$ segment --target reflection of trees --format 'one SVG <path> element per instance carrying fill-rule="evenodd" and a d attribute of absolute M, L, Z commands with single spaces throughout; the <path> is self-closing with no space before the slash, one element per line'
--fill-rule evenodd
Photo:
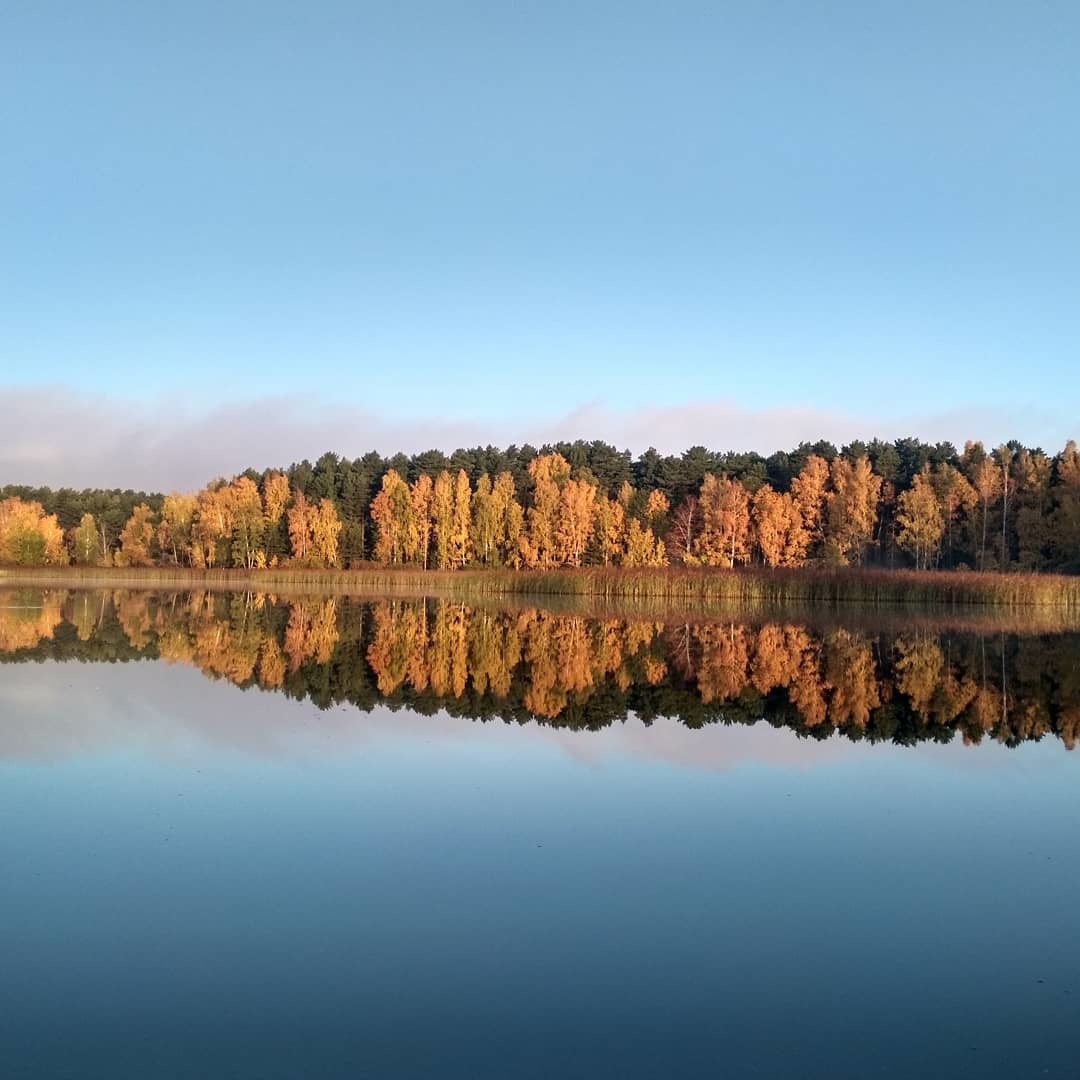
<path fill-rule="evenodd" d="M 31 591 L 27 590 L 0 595 L 0 652 L 11 653 L 35 648 L 42 641 L 53 637 L 54 632 L 63 620 L 61 610 L 65 595 L 58 591 Z"/>
<path fill-rule="evenodd" d="M 896 635 L 842 627 L 821 632 L 795 624 L 694 623 L 669 626 L 646 620 L 598 619 L 534 609 L 506 612 L 441 601 L 386 601 L 368 605 L 319 596 L 289 601 L 258 594 L 24 591 L 6 594 L 0 604 L 0 658 L 104 660 L 154 658 L 195 666 L 208 676 L 310 698 L 321 706 L 347 701 L 367 710 L 380 701 L 431 713 L 439 709 L 483 719 L 536 720 L 579 728 L 598 728 L 636 714 L 647 723 L 657 716 L 676 716 L 689 725 L 767 721 L 818 739 L 838 730 L 850 737 L 911 743 L 960 735 L 967 743 L 989 738 L 1011 745 L 1055 734 L 1071 749 L 1080 735 L 1080 643 L 1075 635 L 1031 637 L 938 634 L 925 630 Z"/>

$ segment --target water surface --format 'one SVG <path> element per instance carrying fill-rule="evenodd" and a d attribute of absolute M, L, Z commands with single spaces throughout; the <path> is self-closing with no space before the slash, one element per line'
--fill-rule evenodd
<path fill-rule="evenodd" d="M 1080 712 L 1077 636 L 896 619 L 671 623 L 453 605 L 216 595 L 0 592 L 0 861 L 0 1042 L 7 1076 L 232 1077 L 1074 1076 L 1080 952 L 1072 929 L 1080 893 L 1076 756 L 1070 752 Z"/>

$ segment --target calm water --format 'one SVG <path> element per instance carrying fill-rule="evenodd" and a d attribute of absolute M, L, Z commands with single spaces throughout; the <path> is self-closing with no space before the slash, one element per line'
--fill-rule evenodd
<path fill-rule="evenodd" d="M 550 612 L 244 596 L 48 593 L 0 593 L 0 1049 L 4 1077 L 738 1077 L 1077 1076 L 1080 954 L 1074 927 L 1080 903 L 1080 775 L 1072 741 L 1080 728 L 1080 637 L 1042 627 L 915 623 L 598 621 Z"/>

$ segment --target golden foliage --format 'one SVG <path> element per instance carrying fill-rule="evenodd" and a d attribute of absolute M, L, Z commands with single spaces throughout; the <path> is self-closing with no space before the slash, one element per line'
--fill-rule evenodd
<path fill-rule="evenodd" d="M 0 563 L 9 563 L 19 565 L 65 565 L 69 560 L 62 531 L 55 515 L 46 514 L 40 503 L 13 498 L 0 500 Z"/>
<path fill-rule="evenodd" d="M 45 640 L 51 639 L 56 629 L 63 622 L 62 607 L 64 593 L 47 590 L 40 593 L 35 604 L 12 594 L 0 595 L 0 652 L 10 653 L 18 650 L 34 648 Z"/>

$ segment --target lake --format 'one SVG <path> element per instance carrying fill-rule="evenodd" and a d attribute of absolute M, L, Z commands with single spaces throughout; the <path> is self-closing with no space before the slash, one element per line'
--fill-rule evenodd
<path fill-rule="evenodd" d="M 1076 1077 L 1080 947 L 1074 927 L 1080 904 L 1080 633 L 993 615 L 827 612 L 717 619 L 487 607 L 452 602 L 245 594 L 17 589 L 0 592 L 0 1046 L 5 1076 L 21 1078 L 564 1077 Z"/>

